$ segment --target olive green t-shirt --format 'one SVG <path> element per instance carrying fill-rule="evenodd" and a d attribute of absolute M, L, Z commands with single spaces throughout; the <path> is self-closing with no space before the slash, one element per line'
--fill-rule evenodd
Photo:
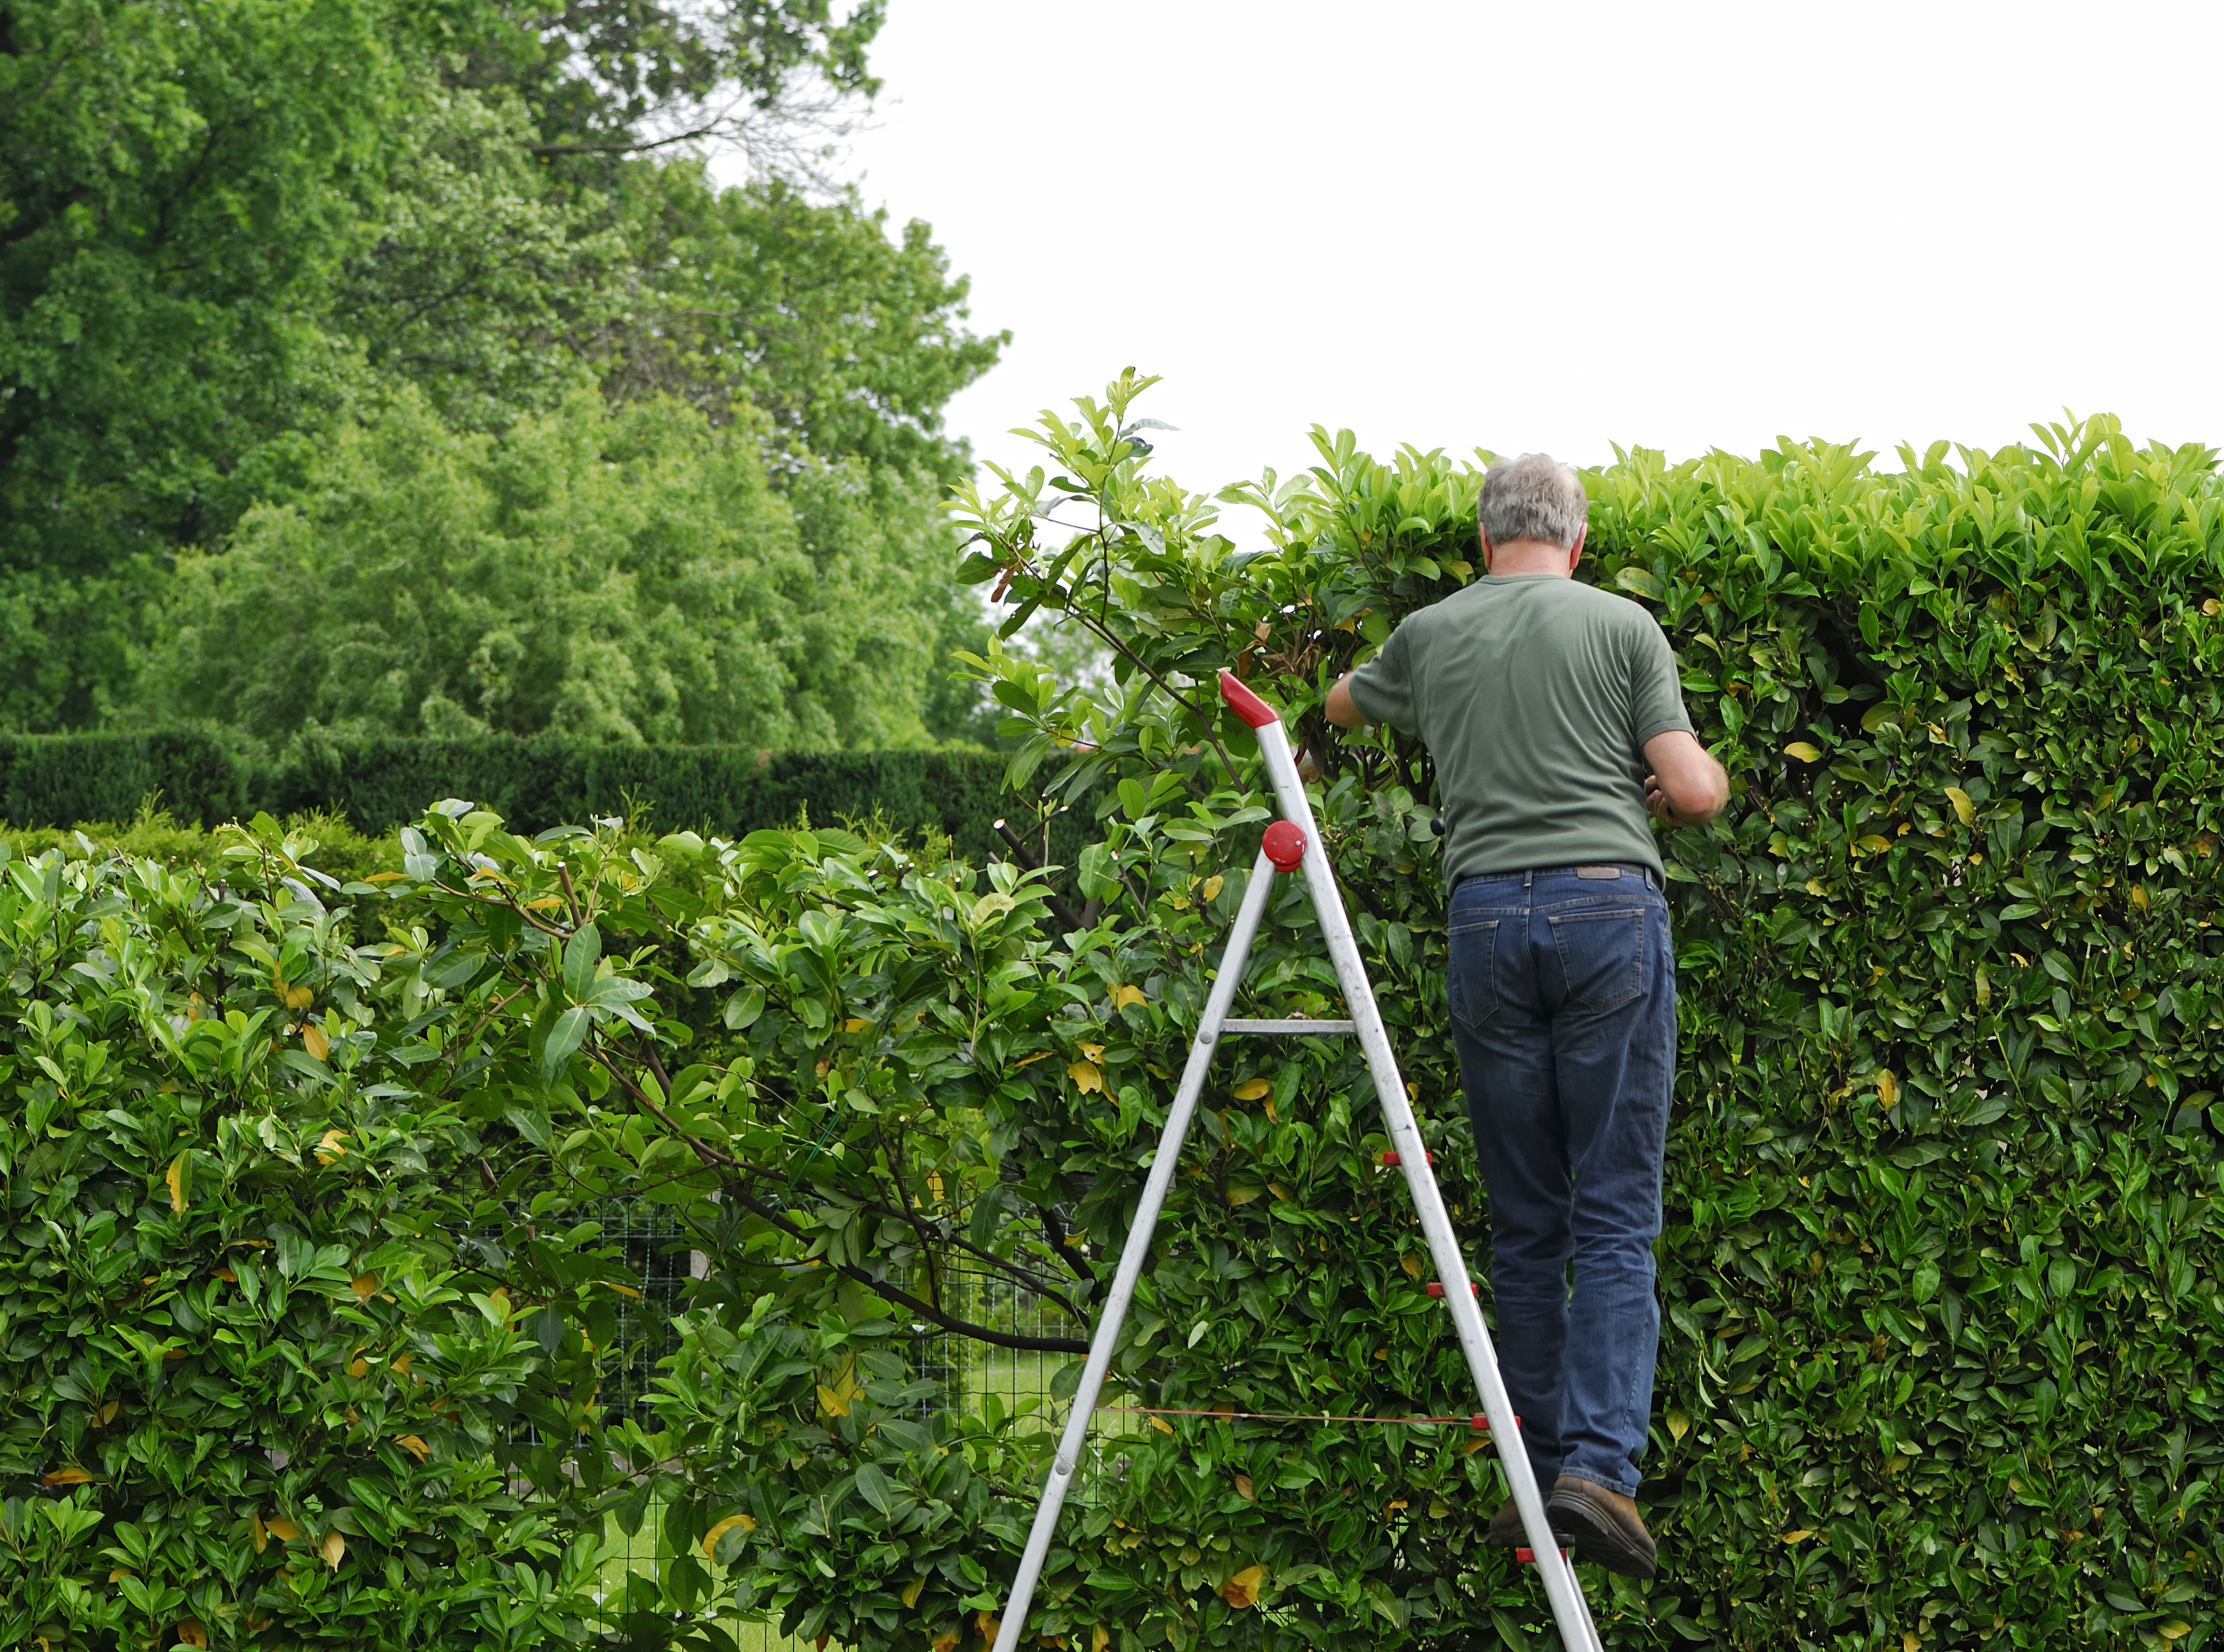
<path fill-rule="evenodd" d="M 1658 622 L 1637 602 L 1561 576 L 1488 577 L 1404 620 L 1375 657 L 1352 674 L 1349 692 L 1362 716 L 1418 735 L 1433 756 L 1446 828 L 1443 864 L 1447 886 L 1463 876 L 1616 861 L 1663 869 L 1645 804 L 1645 742 L 1666 730 L 1690 730 L 1673 654 Z"/>

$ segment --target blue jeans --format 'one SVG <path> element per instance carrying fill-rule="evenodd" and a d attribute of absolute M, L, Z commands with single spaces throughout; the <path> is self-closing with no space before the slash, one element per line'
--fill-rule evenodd
<path fill-rule="evenodd" d="M 1563 1473 L 1633 1495 L 1647 1435 L 1659 1325 L 1652 1245 L 1660 1230 L 1663 1158 L 1676 1049 L 1675 970 L 1666 901 L 1640 869 L 1564 868 L 1468 878 L 1456 887 L 1450 910 L 1448 983 L 1452 1027 L 1489 1207 L 1498 1356 L 1536 1475 L 1545 1492 Z"/>

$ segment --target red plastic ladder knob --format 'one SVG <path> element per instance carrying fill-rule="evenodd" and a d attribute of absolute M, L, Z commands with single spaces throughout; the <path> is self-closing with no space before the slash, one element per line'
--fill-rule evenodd
<path fill-rule="evenodd" d="M 1491 1426 L 1488 1416 L 1483 1414 L 1474 1414 L 1470 1420 L 1471 1431 L 1478 1433 L 1487 1433 L 1491 1431 Z M 1514 1419 L 1518 1429 L 1521 1425 L 1521 1418 L 1517 1415 Z"/>
<path fill-rule="evenodd" d="M 1514 1551 L 1517 1562 L 1526 1564 L 1534 1563 L 1535 1555 L 1532 1549 L 1526 1547 L 1520 1547 Z M 1569 1557 L 1571 1552 L 1564 1548 L 1561 1552 L 1564 1559 Z"/>
<path fill-rule="evenodd" d="M 1379 1156 L 1381 1164 L 1387 1168 L 1396 1168 L 1401 1163 L 1400 1156 L 1395 1151 L 1385 1151 Z M 1425 1158 L 1427 1163 L 1433 1165 L 1434 1157 L 1432 1152 L 1425 1153 Z"/>
<path fill-rule="evenodd" d="M 1288 820 L 1277 820 L 1268 826 L 1263 836 L 1262 846 L 1269 861 L 1279 871 L 1286 872 L 1297 869 L 1302 863 L 1307 846 L 1306 837 L 1302 829 Z"/>
<path fill-rule="evenodd" d="M 1432 1298 L 1442 1297 L 1445 1293 L 1442 1282 L 1430 1281 L 1425 1287 L 1427 1295 Z M 1479 1286 L 1475 1281 L 1470 1281 L 1470 1293 L 1479 1295 Z"/>

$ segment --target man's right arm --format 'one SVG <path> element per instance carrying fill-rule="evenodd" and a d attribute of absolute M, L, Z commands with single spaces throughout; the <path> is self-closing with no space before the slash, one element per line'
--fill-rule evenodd
<path fill-rule="evenodd" d="M 1351 673 L 1346 673 L 1331 688 L 1324 703 L 1324 714 L 1330 723 L 1340 728 L 1350 728 L 1364 726 L 1368 721 L 1356 706 L 1349 690 Z"/>
<path fill-rule="evenodd" d="M 1647 807 L 1655 817 L 1673 827 L 1700 825 L 1712 819 L 1728 801 L 1728 776 L 1720 763 L 1687 730 L 1673 729 L 1655 735 L 1645 742 L 1644 752 L 1650 772 L 1646 778 Z"/>

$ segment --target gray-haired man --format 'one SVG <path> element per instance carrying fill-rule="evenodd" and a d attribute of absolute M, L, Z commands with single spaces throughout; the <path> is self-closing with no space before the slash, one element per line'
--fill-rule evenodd
<path fill-rule="evenodd" d="M 1728 799 L 1727 775 L 1697 741 L 1682 703 L 1674 658 L 1657 622 L 1631 601 L 1570 579 L 1583 543 L 1588 499 L 1573 471 L 1539 454 L 1493 466 L 1478 507 L 1485 578 L 1404 621 L 1378 655 L 1333 687 L 1324 709 L 1339 726 L 1387 721 L 1422 738 L 1433 757 L 1444 814 L 1451 1024 L 1490 1209 L 1501 1364 L 1555 1529 L 1579 1555 L 1629 1576 L 1652 1576 L 1657 1552 L 1633 1502 L 1648 1426 L 1659 1322 L 1652 1246 L 1660 1229 L 1662 1163 L 1676 1048 L 1674 962 L 1660 861 L 1646 814 L 1678 826 L 1708 821 Z M 1524 1541 L 1510 1501 L 1491 1521 L 1490 1541 L 1509 1548 Z"/>

